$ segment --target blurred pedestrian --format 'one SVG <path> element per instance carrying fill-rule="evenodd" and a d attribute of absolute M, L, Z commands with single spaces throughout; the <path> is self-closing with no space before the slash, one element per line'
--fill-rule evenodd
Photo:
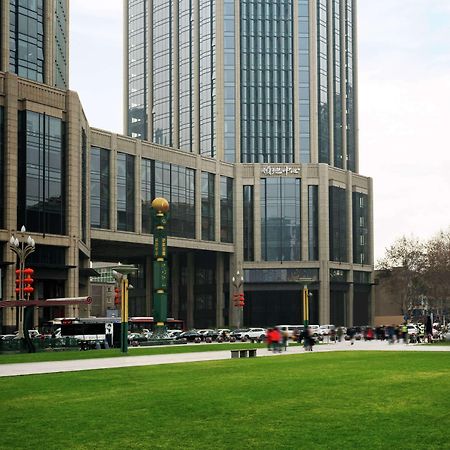
<path fill-rule="evenodd" d="M 272 349 L 272 328 L 268 328 L 266 332 L 266 338 L 267 346 L 267 350 L 271 351 Z"/>
<path fill-rule="evenodd" d="M 284 348 L 285 351 L 287 351 L 288 342 L 289 336 L 289 334 L 287 330 L 284 330 L 282 334 L 282 344 Z"/>
<path fill-rule="evenodd" d="M 425 327 L 425 331 L 427 338 L 427 342 L 430 343 L 432 342 L 433 338 L 433 330 L 431 318 L 430 316 L 427 316 Z"/>

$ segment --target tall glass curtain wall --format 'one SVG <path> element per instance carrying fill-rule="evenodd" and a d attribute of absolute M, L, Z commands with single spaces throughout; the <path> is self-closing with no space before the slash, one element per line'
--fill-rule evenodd
<path fill-rule="evenodd" d="M 346 190 L 335 186 L 329 186 L 329 247 L 330 251 L 329 260 L 334 261 L 347 262 L 348 258 L 347 251 L 347 209 Z"/>
<path fill-rule="evenodd" d="M 369 234 L 368 226 L 369 222 L 368 211 L 368 198 L 367 194 L 353 192 L 353 199 L 352 203 L 353 207 L 353 262 L 359 264 L 369 264 Z"/>
<path fill-rule="evenodd" d="M 235 123 L 236 115 L 235 108 L 236 96 L 235 73 L 236 68 L 235 61 L 235 0 L 224 0 L 224 17 L 223 21 L 224 37 L 224 124 L 224 160 L 231 163 L 235 161 L 235 140 L 236 136 L 235 129 Z"/>
<path fill-rule="evenodd" d="M 87 239 L 87 156 L 87 136 L 85 131 L 82 127 L 81 134 L 81 225 L 82 241 L 86 243 Z"/>
<path fill-rule="evenodd" d="M 5 136 L 4 127 L 4 108 L 0 105 L 0 228 L 4 228 L 4 146 L 4 140 Z M 0 299 L 1 297 L 1 289 L 0 291 Z"/>
<path fill-rule="evenodd" d="M 202 218 L 202 240 L 207 240 L 211 241 L 215 240 L 215 175 L 207 172 L 202 172 L 201 177 L 201 192 L 202 204 L 201 208 Z"/>
<path fill-rule="evenodd" d="M 135 156 L 123 153 L 118 153 L 117 156 L 117 229 L 120 231 L 134 231 L 135 227 L 135 222 L 134 215 L 135 211 L 134 204 L 135 195 L 134 182 L 135 178 L 134 161 L 134 157 Z"/>
<path fill-rule="evenodd" d="M 221 242 L 226 242 L 230 243 L 233 242 L 233 179 L 227 177 L 221 176 L 220 181 L 220 238 Z"/>
<path fill-rule="evenodd" d="M 292 71 L 293 5 L 291 0 L 276 0 L 263 2 L 241 1 L 241 43 L 241 163 L 288 163 L 293 162 L 293 120 Z"/>
<path fill-rule="evenodd" d="M 199 24 L 200 44 L 200 144 L 200 153 L 205 156 L 216 157 L 216 151 L 215 120 L 216 98 L 216 2 L 209 0 L 199 0 L 199 10 L 200 20 Z"/>
<path fill-rule="evenodd" d="M 301 258 L 301 237 L 300 233 L 301 211 L 301 180 L 297 178 L 267 178 L 261 180 L 261 241 L 262 259 L 266 261 L 299 261 Z"/>
<path fill-rule="evenodd" d="M 254 207 L 254 191 L 253 186 L 249 185 L 244 185 L 243 188 L 243 227 L 244 257 L 244 261 L 254 261 L 254 219 L 253 215 Z"/>
<path fill-rule="evenodd" d="M 195 170 L 173 164 L 165 163 L 146 159 L 142 159 L 141 172 L 141 193 L 142 215 L 142 229 L 144 233 L 152 233 L 151 224 L 151 213 L 150 209 L 152 200 L 157 197 L 163 197 L 167 199 L 170 205 L 170 210 L 169 223 L 167 230 L 169 235 L 178 237 L 195 238 Z"/>
<path fill-rule="evenodd" d="M 142 139 L 147 139 L 147 42 L 148 27 L 147 24 L 147 0 L 129 0 L 128 17 L 128 82 L 129 86 L 128 93 L 128 128 L 127 132 L 130 136 Z"/>
<path fill-rule="evenodd" d="M 334 97 L 333 102 L 334 120 L 333 124 L 334 136 L 334 167 L 344 168 L 343 153 L 343 141 L 342 130 L 343 126 L 341 84 L 341 45 L 340 41 L 341 37 L 341 17 L 340 10 L 341 0 L 333 0 L 332 5 L 333 40 L 333 69 Z"/>
<path fill-rule="evenodd" d="M 310 91 L 310 72 L 309 53 L 310 49 L 309 26 L 309 0 L 298 0 L 298 23 L 299 73 L 299 116 L 300 138 L 300 163 L 310 163 Z"/>
<path fill-rule="evenodd" d="M 44 72 L 44 9 L 43 0 L 24 1 L 20 0 L 9 0 L 10 10 L 10 52 L 9 57 L 10 71 L 22 77 L 39 82 L 43 82 Z"/>
<path fill-rule="evenodd" d="M 318 189 L 318 185 L 309 185 L 308 188 L 308 260 L 319 260 L 319 212 Z"/>
<path fill-rule="evenodd" d="M 55 64 L 54 68 L 55 74 L 55 86 L 63 89 L 67 89 L 67 38 L 68 40 L 67 31 L 67 25 L 68 21 L 67 12 L 67 0 L 55 0 Z"/>
<path fill-rule="evenodd" d="M 91 150 L 91 172 L 90 177 L 91 185 L 90 199 L 91 225 L 94 228 L 110 229 L 109 189 L 110 181 L 110 151 L 102 148 L 92 147 Z"/>
<path fill-rule="evenodd" d="M 18 205 L 17 218 L 19 224 L 24 224 L 29 231 L 62 235 L 65 231 L 65 132 L 64 124 L 60 119 L 43 114 L 27 111 L 19 111 L 19 133 L 18 140 L 19 144 L 18 185 Z"/>
<path fill-rule="evenodd" d="M 345 40 L 346 44 L 345 48 L 346 68 L 346 118 L 347 156 L 347 168 L 352 171 L 356 171 L 356 159 L 355 134 L 356 130 L 355 125 L 355 98 L 353 76 L 353 45 L 354 47 L 353 38 L 353 10 L 353 0 L 346 0 L 345 7 Z"/>
<path fill-rule="evenodd" d="M 318 73 L 318 98 L 319 102 L 318 107 L 318 141 L 319 163 L 330 163 L 329 136 L 329 115 L 328 92 L 328 24 L 327 18 L 328 6 L 327 8 L 328 0 L 317 0 L 317 41 L 318 55 L 317 59 Z"/>
<path fill-rule="evenodd" d="M 153 141 L 159 144 L 169 146 L 173 146 L 173 88 L 173 0 L 153 0 L 153 20 L 152 29 L 153 33 L 152 52 L 153 78 L 153 88 L 152 92 L 153 98 L 152 112 L 153 128 Z"/>
<path fill-rule="evenodd" d="M 347 170 L 355 171 L 356 167 L 355 158 L 355 106 L 353 78 L 353 0 L 317 0 L 317 41 L 318 53 L 317 57 L 318 65 L 318 115 L 319 161 L 341 168 L 345 167 L 344 157 L 346 153 Z M 327 71 L 329 62 L 332 67 L 332 72 Z M 346 77 L 342 81 L 342 74 Z"/>
<path fill-rule="evenodd" d="M 192 0 L 179 0 L 179 32 L 178 36 L 179 42 L 179 149 L 187 151 L 192 151 L 193 139 L 192 126 L 194 118 L 194 29 L 192 24 L 194 13 L 194 6 Z"/>

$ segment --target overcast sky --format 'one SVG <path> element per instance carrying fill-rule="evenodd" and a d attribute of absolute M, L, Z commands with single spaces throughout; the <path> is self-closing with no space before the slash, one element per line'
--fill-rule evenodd
<path fill-rule="evenodd" d="M 403 235 L 427 239 L 441 230 L 450 230 L 450 146 L 449 142 L 450 112 L 450 0 L 358 0 L 359 106 L 360 174 L 374 178 L 374 196 L 375 258 L 383 257 L 386 248 Z M 123 133 L 122 82 L 122 0 L 73 0 L 71 4 L 70 43 L 70 88 L 78 92 L 90 125 L 119 133 Z"/>

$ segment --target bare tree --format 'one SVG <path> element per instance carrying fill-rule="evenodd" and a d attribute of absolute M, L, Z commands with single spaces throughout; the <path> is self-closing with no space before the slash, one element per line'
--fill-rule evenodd
<path fill-rule="evenodd" d="M 387 249 L 385 257 L 377 263 L 377 270 L 383 271 L 383 282 L 394 298 L 393 301 L 399 305 L 403 314 L 410 313 L 417 299 L 424 291 L 423 281 L 420 276 L 424 266 L 425 252 L 424 244 L 418 238 L 408 238 L 404 236 Z"/>

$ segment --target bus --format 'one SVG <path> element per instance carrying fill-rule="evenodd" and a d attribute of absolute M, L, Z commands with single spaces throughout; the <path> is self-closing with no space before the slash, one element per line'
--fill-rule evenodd
<path fill-rule="evenodd" d="M 117 317 L 88 317 L 84 318 L 64 318 L 60 320 L 61 334 L 62 337 L 72 337 L 81 341 L 101 342 L 108 341 L 109 346 L 120 346 L 120 339 L 121 319 Z M 152 316 L 142 317 L 130 317 L 128 323 L 128 331 L 135 333 L 152 332 L 156 326 L 156 322 Z M 184 330 L 184 324 L 182 320 L 172 318 L 168 318 L 165 325 L 168 330 Z"/>

